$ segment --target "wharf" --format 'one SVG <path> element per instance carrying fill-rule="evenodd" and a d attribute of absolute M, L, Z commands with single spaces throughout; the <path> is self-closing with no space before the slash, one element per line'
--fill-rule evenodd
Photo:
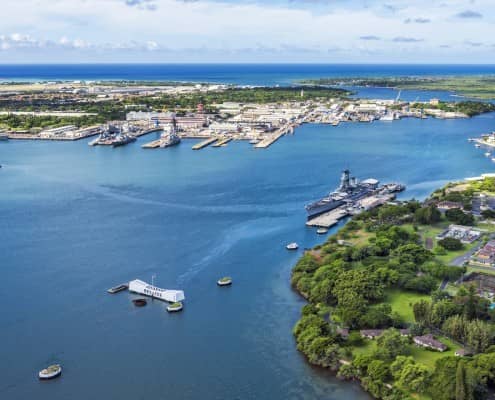
<path fill-rule="evenodd" d="M 161 142 L 162 144 L 162 139 L 159 139 L 143 144 L 141 147 L 145 149 L 152 149 L 160 147 Z"/>
<path fill-rule="evenodd" d="M 213 143 L 212 147 L 220 147 L 225 145 L 233 139 L 232 137 L 229 137 L 218 140 L 214 145 Z"/>
<path fill-rule="evenodd" d="M 208 146 L 218 140 L 217 139 L 216 137 L 211 137 L 199 143 L 198 143 L 193 146 L 192 147 L 193 150 L 198 150 L 203 149 L 203 148 Z"/>
<path fill-rule="evenodd" d="M 346 209 L 347 206 L 344 205 L 333 210 L 329 212 L 318 216 L 306 222 L 306 226 L 316 227 L 329 228 L 337 224 L 339 220 L 349 215 L 349 213 Z"/>
<path fill-rule="evenodd" d="M 47 136 L 40 136 L 39 134 L 21 133 L 12 132 L 8 132 L 8 139 L 15 140 L 30 140 L 53 141 L 75 141 L 91 137 L 96 136 L 100 134 L 100 132 L 95 132 L 83 134 L 75 136 L 65 136 L 61 135 Z"/>
<path fill-rule="evenodd" d="M 278 132 L 262 140 L 253 147 L 256 148 L 267 148 L 278 140 L 284 135 L 286 134 L 286 130 L 281 128 Z"/>
<path fill-rule="evenodd" d="M 137 132 L 131 132 L 132 136 L 137 137 L 135 138 L 140 137 L 146 135 L 150 133 L 157 132 L 163 130 L 163 128 L 151 128 L 153 129 L 148 129 L 140 130 Z"/>

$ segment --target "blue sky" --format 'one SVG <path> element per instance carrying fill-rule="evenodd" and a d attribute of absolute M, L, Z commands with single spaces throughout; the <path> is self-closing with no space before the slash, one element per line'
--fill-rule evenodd
<path fill-rule="evenodd" d="M 1 0 L 2 18 L 0 25 L 0 63 L 96 62 L 315 62 L 336 63 L 340 62 L 373 63 L 495 63 L 495 15 L 494 0 L 253 0 Z"/>

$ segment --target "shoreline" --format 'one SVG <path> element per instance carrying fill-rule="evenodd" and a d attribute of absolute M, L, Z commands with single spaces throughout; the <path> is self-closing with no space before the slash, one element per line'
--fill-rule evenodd
<path fill-rule="evenodd" d="M 340 272 L 332 272 L 335 267 L 339 270 L 335 262 L 341 259 L 338 253 L 344 254 L 346 250 L 360 251 L 362 244 L 358 246 L 360 239 L 352 239 L 356 235 L 366 237 L 366 243 L 376 243 L 370 239 L 376 237 L 377 233 L 367 234 L 363 227 L 376 220 L 376 215 L 380 215 L 380 211 L 375 213 L 370 212 L 363 217 L 358 216 L 349 218 L 344 226 L 332 235 L 324 242 L 304 252 L 291 272 L 291 286 L 307 303 L 302 308 L 301 317 L 292 330 L 296 340 L 297 348 L 311 365 L 328 370 L 339 379 L 347 381 L 359 382 L 363 390 L 377 399 L 402 391 L 402 395 L 417 396 L 418 392 L 397 387 L 397 377 L 380 380 L 380 388 L 371 385 L 370 378 L 366 371 L 370 362 L 374 362 L 373 358 L 366 358 L 367 362 L 363 363 L 365 355 L 357 351 L 362 346 L 376 348 L 375 352 L 379 353 L 381 344 L 374 345 L 384 336 L 403 336 L 402 346 L 408 347 L 413 346 L 412 335 L 409 331 L 415 325 L 409 321 L 402 320 L 401 324 L 403 329 L 399 330 L 400 325 L 386 325 L 380 329 L 374 328 L 368 331 L 361 324 L 353 325 L 357 321 L 348 323 L 342 322 L 344 317 L 338 309 L 342 306 L 339 299 L 336 304 L 329 300 L 329 295 L 338 297 L 343 295 L 347 292 L 335 292 L 338 294 L 329 294 L 328 290 L 332 291 L 336 287 L 352 287 L 355 283 L 350 283 L 352 274 L 348 277 L 348 282 L 342 281 L 341 275 L 362 271 L 363 273 L 372 274 L 374 270 L 364 262 L 367 256 L 355 266 L 349 265 Z M 419 368 L 434 369 L 428 374 L 434 380 L 436 366 L 439 360 L 455 355 L 459 361 L 462 357 L 457 356 L 466 344 L 453 337 L 446 335 L 444 331 L 430 327 L 432 333 L 442 339 L 436 342 L 445 347 L 433 359 L 438 361 L 423 366 L 416 355 L 412 362 L 417 364 Z M 432 207 L 432 201 L 444 198 L 446 190 L 450 193 L 450 189 L 471 183 L 468 179 L 457 182 L 450 182 L 442 188 L 434 190 L 424 202 L 416 202 L 416 210 Z M 393 284 L 383 289 L 388 293 L 396 295 L 420 299 L 415 291 Z M 428 240 L 424 239 L 426 244 L 416 245 L 418 249 L 424 249 L 426 260 L 436 254 L 436 248 L 428 251 Z M 402 230 L 411 223 L 411 216 L 406 214 L 407 219 L 396 223 L 397 229 Z M 389 294 L 377 303 L 370 301 L 370 310 L 380 304 L 390 304 Z M 392 207 L 409 207 L 416 201 L 412 200 L 406 200 Z M 452 266 L 451 271 L 464 276 L 466 269 Z M 431 395 L 430 390 L 434 390 L 430 386 L 426 386 L 418 393 Z M 319 292 L 324 286 L 328 286 L 326 297 L 321 298 Z M 420 225 L 419 232 L 431 230 L 431 225 Z M 350 235 L 351 243 L 343 245 L 340 241 Z M 490 356 L 482 350 L 475 353 L 477 357 Z M 482 183 L 489 180 L 495 182 L 495 177 L 484 177 Z M 450 279 L 443 278 L 440 288 L 445 288 L 444 281 L 448 283 Z M 423 336 L 414 336 L 414 343 L 420 340 Z M 454 284 L 462 285 L 463 279 L 458 279 Z M 395 355 L 388 363 L 386 368 L 394 362 Z M 418 358 L 424 362 L 424 358 L 427 354 Z M 385 213 L 393 212 L 390 207 Z M 415 237 L 416 233 L 411 233 L 411 238 Z M 423 296 L 429 295 L 433 288 Z M 447 350 L 445 357 L 441 352 Z M 415 308 L 413 317 L 417 317 Z M 383 209 L 385 205 L 377 208 Z M 309 280 L 314 280 L 310 285 Z M 487 235 L 486 231 L 481 235 Z M 362 262 L 363 266 L 357 266 Z M 409 302 L 411 308 L 413 302 Z"/>

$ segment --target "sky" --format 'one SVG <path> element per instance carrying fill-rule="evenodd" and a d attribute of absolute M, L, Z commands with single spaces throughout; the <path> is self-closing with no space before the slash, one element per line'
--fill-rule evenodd
<path fill-rule="evenodd" d="M 495 64 L 495 0 L 220 0 L 0 0 L 0 63 L 40 63 L 121 62 L 147 63 L 162 62 L 249 62 L 344 63 L 450 63 Z"/>

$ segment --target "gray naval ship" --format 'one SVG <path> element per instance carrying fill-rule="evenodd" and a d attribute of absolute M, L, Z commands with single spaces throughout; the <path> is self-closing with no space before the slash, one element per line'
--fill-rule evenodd
<path fill-rule="evenodd" d="M 390 193 L 401 192 L 406 188 L 403 184 L 391 183 L 379 186 L 379 181 L 371 178 L 359 182 L 355 177 L 351 177 L 350 172 L 347 168 L 342 173 L 339 187 L 336 190 L 320 200 L 305 206 L 308 216 L 308 220 L 330 211 L 345 204 L 350 204 L 377 193 Z"/>
<path fill-rule="evenodd" d="M 160 145 L 160 148 L 164 148 L 172 146 L 179 144 L 181 140 L 179 136 L 178 135 L 178 131 L 177 122 L 175 116 L 174 116 L 171 123 L 170 131 L 167 133 L 164 132 L 161 136 L 162 141 Z"/>

